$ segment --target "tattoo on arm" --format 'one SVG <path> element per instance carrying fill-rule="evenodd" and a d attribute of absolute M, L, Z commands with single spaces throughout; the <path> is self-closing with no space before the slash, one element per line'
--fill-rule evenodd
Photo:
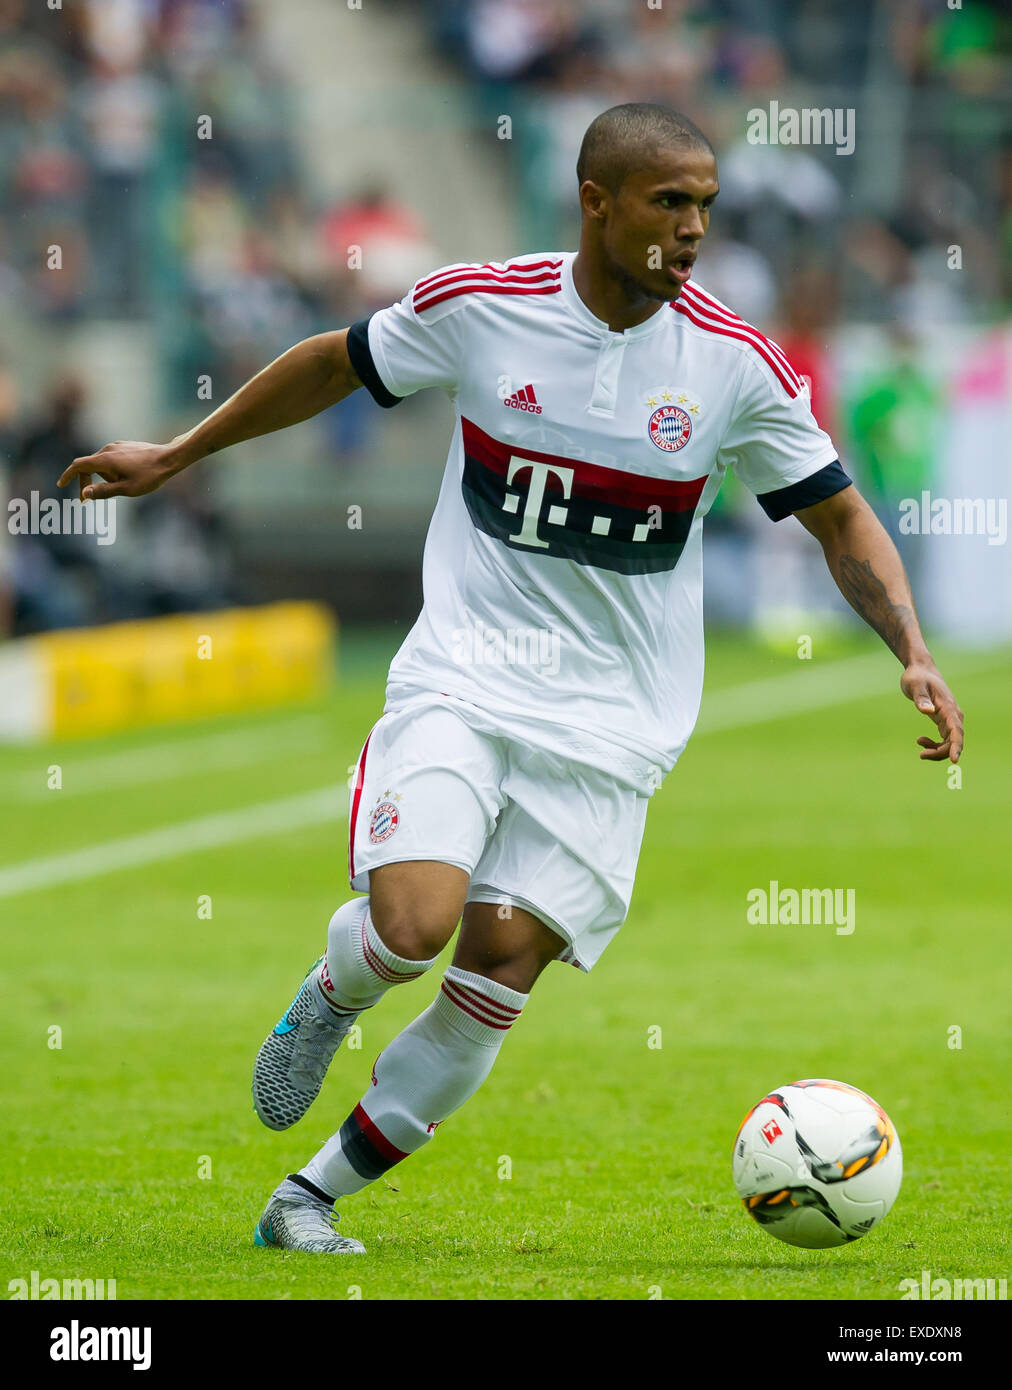
<path fill-rule="evenodd" d="M 916 628 L 916 616 L 912 608 L 892 601 L 882 581 L 874 571 L 869 560 L 859 561 L 849 554 L 841 557 L 839 586 L 844 596 L 855 610 L 882 638 L 887 645 L 900 660 L 904 661 L 911 623 Z"/>

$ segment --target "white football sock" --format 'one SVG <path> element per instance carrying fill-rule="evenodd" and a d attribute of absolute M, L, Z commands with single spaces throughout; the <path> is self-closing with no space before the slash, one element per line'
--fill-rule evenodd
<path fill-rule="evenodd" d="M 479 975 L 449 967 L 435 1001 L 391 1042 L 374 1063 L 371 1087 L 345 1123 L 300 1172 L 318 1188 L 335 1197 L 356 1192 L 431 1139 L 436 1127 L 475 1093 L 489 1073 L 508 1029 L 519 1015 L 529 996 Z"/>
<path fill-rule="evenodd" d="M 317 999 L 327 1006 L 327 1013 L 335 1022 L 350 1023 L 363 1010 L 373 1005 L 394 985 L 416 979 L 430 969 L 436 960 L 412 961 L 399 957 L 382 942 L 371 920 L 368 897 L 360 897 L 347 902 L 334 913 L 329 925 L 327 952 L 315 979 Z"/>

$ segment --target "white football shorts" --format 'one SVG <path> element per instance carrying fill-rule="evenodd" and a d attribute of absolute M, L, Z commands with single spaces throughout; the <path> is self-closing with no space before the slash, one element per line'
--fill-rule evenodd
<path fill-rule="evenodd" d="M 557 959 L 589 971 L 624 921 L 632 892 L 649 797 L 604 771 L 522 742 L 515 731 L 496 730 L 486 714 L 457 699 L 431 694 L 382 715 L 363 746 L 351 787 L 349 821 L 349 877 L 353 890 L 367 893 L 370 870 L 395 861 L 430 860 L 456 865 L 471 876 L 467 901 L 519 906 L 537 916 L 568 943 Z"/>

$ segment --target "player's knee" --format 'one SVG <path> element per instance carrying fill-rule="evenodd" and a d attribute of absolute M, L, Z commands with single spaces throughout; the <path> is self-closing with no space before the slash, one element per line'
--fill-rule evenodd
<path fill-rule="evenodd" d="M 430 960 L 439 955 L 456 929 L 457 919 L 450 916 L 451 910 L 427 911 L 417 903 L 388 901 L 380 904 L 371 904 L 370 913 L 373 924 L 380 938 L 390 951 L 407 960 Z"/>
<path fill-rule="evenodd" d="M 371 921 L 380 938 L 390 951 L 404 959 L 415 961 L 430 960 L 438 955 L 453 935 L 463 909 L 469 875 L 461 868 L 432 861 L 402 861 L 379 867 L 371 873 L 369 887 Z"/>

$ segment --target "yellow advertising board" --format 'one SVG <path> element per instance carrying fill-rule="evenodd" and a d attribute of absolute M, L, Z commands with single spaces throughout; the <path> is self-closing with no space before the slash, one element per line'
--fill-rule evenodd
<path fill-rule="evenodd" d="M 6 711 L 0 718 L 0 738 L 73 737 L 201 718 L 209 715 L 284 705 L 321 694 L 334 679 L 337 625 L 331 610 L 313 602 L 283 602 L 264 606 L 167 617 L 48 633 L 12 642 L 0 650 L 0 688 L 4 691 Z"/>

